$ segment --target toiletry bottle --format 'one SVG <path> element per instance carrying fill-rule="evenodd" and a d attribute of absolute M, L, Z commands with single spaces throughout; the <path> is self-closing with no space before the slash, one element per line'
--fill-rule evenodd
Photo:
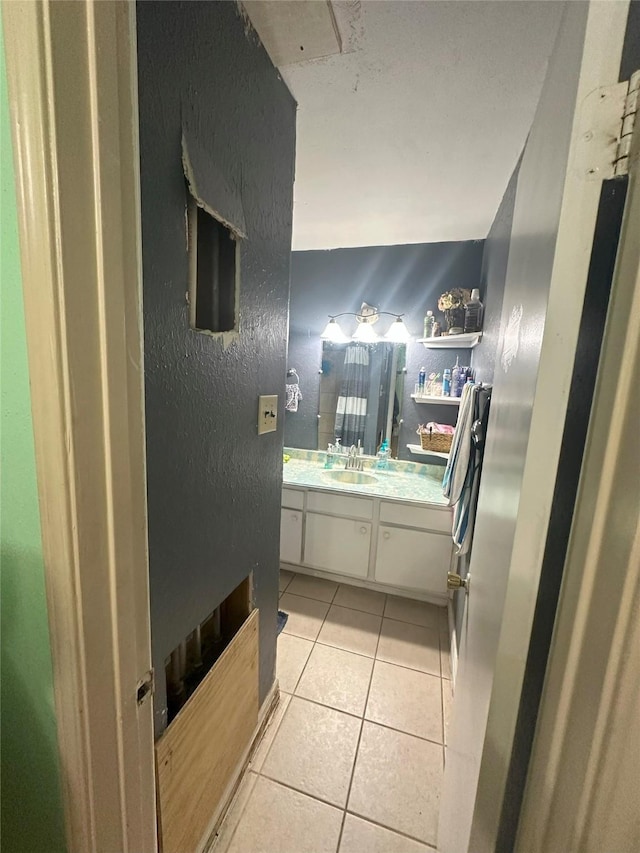
<path fill-rule="evenodd" d="M 328 449 L 326 455 L 324 466 L 325 469 L 331 469 L 333 465 L 334 459 L 334 446 L 329 442 Z"/>
<path fill-rule="evenodd" d="M 418 387 L 420 395 L 424 395 L 425 391 L 426 371 L 426 367 L 422 366 L 419 372 L 418 379 Z"/>
<path fill-rule="evenodd" d="M 382 443 L 379 450 L 377 455 L 376 468 L 378 470 L 387 470 L 389 466 L 389 462 L 390 450 L 388 446 L 388 441 L 385 439 Z"/>
<path fill-rule="evenodd" d="M 461 370 L 459 364 L 459 357 L 456 358 L 456 363 L 452 371 L 451 384 L 451 396 L 456 397 L 460 396 L 461 392 L 460 387 L 460 376 Z"/>
<path fill-rule="evenodd" d="M 433 337 L 434 331 L 435 320 L 432 310 L 427 310 L 424 320 L 424 338 L 429 338 Z"/>
<path fill-rule="evenodd" d="M 448 368 L 446 368 L 443 373 L 443 396 L 451 396 L 451 370 Z"/>
<path fill-rule="evenodd" d="M 479 289 L 472 289 L 471 298 L 465 307 L 464 332 L 467 333 L 478 332 L 482 329 L 483 315 L 483 305 L 480 300 L 479 295 Z"/>

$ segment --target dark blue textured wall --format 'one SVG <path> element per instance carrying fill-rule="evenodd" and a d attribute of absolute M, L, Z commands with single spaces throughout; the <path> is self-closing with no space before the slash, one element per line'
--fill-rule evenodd
<path fill-rule="evenodd" d="M 414 337 L 421 337 L 425 311 L 429 308 L 442 320 L 436 309 L 438 296 L 444 291 L 454 287 L 480 287 L 483 241 L 455 242 L 354 248 L 323 251 L 294 252 L 292 256 L 289 353 L 289 364 L 299 372 L 304 399 L 297 413 L 286 413 L 285 444 L 296 447 L 316 448 L 318 403 L 322 343 L 319 337 L 327 322 L 327 314 L 359 310 L 363 301 L 394 313 L 404 313 L 406 323 Z M 456 355 L 460 355 L 460 364 L 469 364 L 470 350 L 428 350 L 413 341 L 407 348 L 407 373 L 402 415 L 404 421 L 399 442 L 400 458 L 412 458 L 406 449 L 406 443 L 419 443 L 415 431 L 418 423 L 432 420 L 455 423 L 456 408 L 415 404 L 410 398 L 423 363 L 430 371 L 439 372 L 455 364 Z M 386 330 L 388 317 L 378 321 L 383 334 Z"/>
<path fill-rule="evenodd" d="M 165 726 L 164 661 L 174 647 L 253 569 L 256 602 L 260 610 L 260 694 L 263 699 L 274 678 L 284 393 L 296 104 L 233 2 L 139 2 L 137 6 L 143 248 L 147 456 L 152 647 L 157 677 L 156 733 Z M 181 159 L 182 129 L 207 152 L 215 168 L 242 203 L 248 233 L 241 252 L 240 337 L 225 350 L 220 339 L 189 330 L 186 298 L 188 275 L 185 229 L 185 181 Z M 280 427 L 276 433 L 257 437 L 258 394 L 280 394 Z"/>

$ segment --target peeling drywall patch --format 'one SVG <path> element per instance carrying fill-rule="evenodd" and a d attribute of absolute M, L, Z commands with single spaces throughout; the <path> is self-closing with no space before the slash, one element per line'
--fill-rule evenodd
<path fill-rule="evenodd" d="M 239 238 L 246 238 L 247 234 L 242 202 L 238 193 L 234 192 L 220 171 L 205 151 L 198 138 L 183 128 L 182 141 L 182 163 L 189 190 L 197 204 L 234 233 Z"/>

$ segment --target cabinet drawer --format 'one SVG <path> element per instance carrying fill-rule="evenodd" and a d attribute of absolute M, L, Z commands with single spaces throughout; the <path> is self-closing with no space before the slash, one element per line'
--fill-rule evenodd
<path fill-rule="evenodd" d="M 439 510 L 427 507 L 403 505 L 398 503 L 382 502 L 380 510 L 380 521 L 404 526 L 450 533 L 452 524 L 451 511 L 448 507 Z"/>
<path fill-rule="evenodd" d="M 304 563 L 309 566 L 333 572 L 360 577 L 367 577 L 368 571 L 372 524 L 366 522 L 334 517 L 307 512 L 306 517 Z"/>
<path fill-rule="evenodd" d="M 330 494 L 315 492 L 308 492 L 307 510 L 328 513 L 339 516 L 349 516 L 369 520 L 373 518 L 373 500 L 369 499 L 347 496 L 340 494 Z"/>
<path fill-rule="evenodd" d="M 300 565 L 301 559 L 303 512 L 284 508 L 281 511 L 280 538 L 280 561 Z"/>
<path fill-rule="evenodd" d="M 302 510 L 304 505 L 304 492 L 295 489 L 283 488 L 282 491 L 282 495 L 281 506 Z"/>
<path fill-rule="evenodd" d="M 379 529 L 375 574 L 375 579 L 379 582 L 426 592 L 445 594 L 447 590 L 447 572 L 449 571 L 453 545 L 451 538 L 446 535 L 398 528 L 381 525 Z"/>

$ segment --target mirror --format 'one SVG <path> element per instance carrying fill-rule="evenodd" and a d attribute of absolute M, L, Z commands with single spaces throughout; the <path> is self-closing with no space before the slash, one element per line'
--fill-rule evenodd
<path fill-rule="evenodd" d="M 318 450 L 324 450 L 339 437 L 344 447 L 361 444 L 366 455 L 375 456 L 384 438 L 389 442 L 392 457 L 397 458 L 398 435 L 403 396 L 406 356 L 406 345 L 386 342 L 372 343 L 335 343 L 323 341 L 319 402 Z"/>

